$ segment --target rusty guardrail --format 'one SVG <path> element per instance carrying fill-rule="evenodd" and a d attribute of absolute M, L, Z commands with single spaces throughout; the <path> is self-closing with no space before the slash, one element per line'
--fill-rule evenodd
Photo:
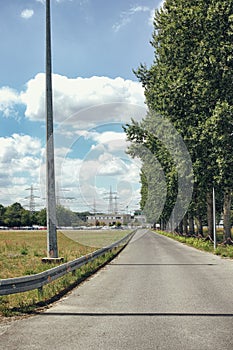
<path fill-rule="evenodd" d="M 48 284 L 53 281 L 73 271 L 103 255 L 108 252 L 120 247 L 124 248 L 129 242 L 131 238 L 132 238 L 136 231 L 133 231 L 121 239 L 115 242 L 108 246 L 71 261 L 37 274 L 29 275 L 20 277 L 5 279 L 0 279 L 0 296 L 5 295 L 14 294 L 31 290 L 37 289 L 41 291 L 44 285 Z"/>

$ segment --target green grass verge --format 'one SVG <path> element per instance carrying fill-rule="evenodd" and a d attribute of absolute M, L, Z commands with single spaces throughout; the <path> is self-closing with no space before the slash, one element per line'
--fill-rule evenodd
<path fill-rule="evenodd" d="M 228 245 L 224 246 L 218 245 L 215 251 L 212 241 L 205 241 L 205 239 L 199 238 L 180 236 L 179 235 L 173 233 L 161 231 L 157 231 L 155 232 L 165 236 L 198 249 L 201 250 L 209 252 L 220 256 L 229 258 L 233 258 L 233 246 Z"/>

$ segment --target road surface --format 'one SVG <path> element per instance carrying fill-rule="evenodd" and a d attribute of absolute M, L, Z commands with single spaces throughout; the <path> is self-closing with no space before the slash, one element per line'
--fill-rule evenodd
<path fill-rule="evenodd" d="M 0 338 L 0 349 L 19 350 L 49 349 L 86 350 L 163 350 L 233 350 L 233 262 L 208 253 L 198 251 L 170 239 L 145 230 L 140 230 L 129 245 L 125 248 L 115 260 L 45 312 L 27 319 L 15 321 L 3 329 Z"/>

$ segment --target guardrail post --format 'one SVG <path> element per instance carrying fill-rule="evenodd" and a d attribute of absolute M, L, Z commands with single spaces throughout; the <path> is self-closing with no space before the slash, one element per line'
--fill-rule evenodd
<path fill-rule="evenodd" d="M 37 289 L 38 291 L 38 297 L 41 298 L 42 298 L 44 294 L 43 290 L 43 286 L 42 286 Z"/>

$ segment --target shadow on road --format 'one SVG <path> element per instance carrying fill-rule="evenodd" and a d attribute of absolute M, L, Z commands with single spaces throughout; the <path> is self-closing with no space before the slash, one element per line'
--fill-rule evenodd
<path fill-rule="evenodd" d="M 33 313 L 37 315 L 48 316 L 65 316 L 92 317 L 233 317 L 233 314 L 210 313 L 81 313 L 63 312 L 65 313 L 59 312 L 35 312 Z"/>
<path fill-rule="evenodd" d="M 189 264 L 183 263 L 179 264 L 167 263 L 130 263 L 122 264 L 114 263 L 115 262 L 108 264 L 111 266 L 215 266 L 213 265 L 217 266 L 217 264 L 210 264 L 212 263 L 206 264 Z"/>

